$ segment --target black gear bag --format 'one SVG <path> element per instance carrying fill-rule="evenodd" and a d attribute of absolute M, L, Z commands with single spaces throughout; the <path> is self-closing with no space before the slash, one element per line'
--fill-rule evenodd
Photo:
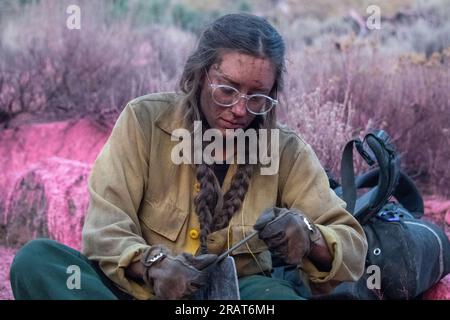
<path fill-rule="evenodd" d="M 329 298 L 374 299 L 412 299 L 417 298 L 450 272 L 450 242 L 443 230 L 434 224 L 423 220 L 424 206 L 420 193 L 411 178 L 401 171 L 399 157 L 389 136 L 383 130 L 375 130 L 365 136 L 364 140 L 352 139 L 344 148 L 341 165 L 341 187 L 334 181 L 330 181 L 330 185 L 335 185 L 334 191 L 347 203 L 347 209 L 361 224 L 366 234 L 368 242 L 368 250 L 366 258 L 366 271 L 358 282 L 352 283 L 344 283 L 338 286 Z M 353 151 L 354 147 L 364 159 L 373 169 L 355 178 L 353 166 Z"/>

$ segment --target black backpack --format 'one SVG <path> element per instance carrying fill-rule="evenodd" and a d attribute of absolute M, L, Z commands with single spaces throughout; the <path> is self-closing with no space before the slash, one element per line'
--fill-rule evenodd
<path fill-rule="evenodd" d="M 366 135 L 363 141 L 357 138 L 348 142 L 344 149 L 341 164 L 341 186 L 330 176 L 330 183 L 334 190 L 347 204 L 347 209 L 361 224 L 366 234 L 368 242 L 368 250 L 366 258 L 366 271 L 358 282 L 340 284 L 328 298 L 371 299 L 409 299 L 420 298 L 421 294 L 431 287 L 450 272 L 450 242 L 443 230 L 434 224 L 421 219 L 424 213 L 424 203 L 419 191 L 411 178 L 401 171 L 400 159 L 389 136 L 383 130 L 375 130 Z M 355 178 L 353 166 L 353 151 L 354 147 L 363 158 L 373 169 Z"/>

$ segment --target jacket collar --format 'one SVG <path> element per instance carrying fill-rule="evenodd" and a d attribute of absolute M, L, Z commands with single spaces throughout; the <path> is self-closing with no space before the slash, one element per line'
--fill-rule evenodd
<path fill-rule="evenodd" d="M 161 129 L 170 135 L 171 135 L 174 130 L 182 128 L 188 129 L 189 126 L 188 121 L 190 121 L 191 116 L 190 116 L 192 112 L 183 101 L 184 95 L 175 95 L 174 100 L 169 103 L 167 108 L 156 118 L 155 124 Z"/>
<path fill-rule="evenodd" d="M 158 127 L 168 134 L 180 138 L 181 136 L 177 134 L 174 130 L 179 129 L 187 129 L 192 135 L 194 132 L 194 127 L 192 122 L 193 114 L 193 110 L 189 107 L 185 101 L 185 94 L 176 94 L 172 103 L 169 104 L 169 107 L 164 110 L 156 120 L 155 123 Z M 196 130 L 202 130 L 202 126 L 198 126 Z"/>

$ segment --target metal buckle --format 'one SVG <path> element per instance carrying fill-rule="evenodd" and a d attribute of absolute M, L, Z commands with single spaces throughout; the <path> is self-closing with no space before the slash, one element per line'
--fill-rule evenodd
<path fill-rule="evenodd" d="M 308 229 L 312 232 L 314 231 L 310 223 L 305 216 L 304 218 L 303 216 L 303 220 L 306 225 L 307 225 Z"/>
<path fill-rule="evenodd" d="M 314 243 L 320 239 L 320 231 L 305 217 L 303 217 L 303 221 L 306 225 L 307 227 L 310 231 L 309 235 L 310 241 Z"/>
<path fill-rule="evenodd" d="M 153 263 L 157 261 L 163 257 L 164 255 L 161 251 L 160 253 L 156 255 L 149 259 L 147 260 L 151 263 Z"/>
<path fill-rule="evenodd" d="M 167 255 L 162 252 L 162 251 L 150 257 L 147 256 L 149 255 L 151 250 L 149 250 L 149 251 L 146 255 L 142 257 L 142 263 L 148 268 L 152 266 L 153 264 L 162 259 Z"/>

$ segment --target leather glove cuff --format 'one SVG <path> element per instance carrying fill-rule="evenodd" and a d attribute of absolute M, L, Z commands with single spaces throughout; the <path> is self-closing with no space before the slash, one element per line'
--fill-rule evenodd
<path fill-rule="evenodd" d="M 144 281 L 147 285 L 152 286 L 153 284 L 151 280 L 148 275 L 149 274 L 148 270 L 155 264 L 159 262 L 169 255 L 170 255 L 170 252 L 166 247 L 158 245 L 155 245 L 145 251 L 144 252 L 140 260 L 146 269 L 144 273 L 143 278 Z"/>
<path fill-rule="evenodd" d="M 304 215 L 302 215 L 303 222 L 304 222 L 308 230 L 308 234 L 311 244 L 312 245 L 319 240 L 320 240 L 321 236 L 321 234 L 319 230 L 315 225 L 314 223 L 310 222 L 310 220 Z"/>

